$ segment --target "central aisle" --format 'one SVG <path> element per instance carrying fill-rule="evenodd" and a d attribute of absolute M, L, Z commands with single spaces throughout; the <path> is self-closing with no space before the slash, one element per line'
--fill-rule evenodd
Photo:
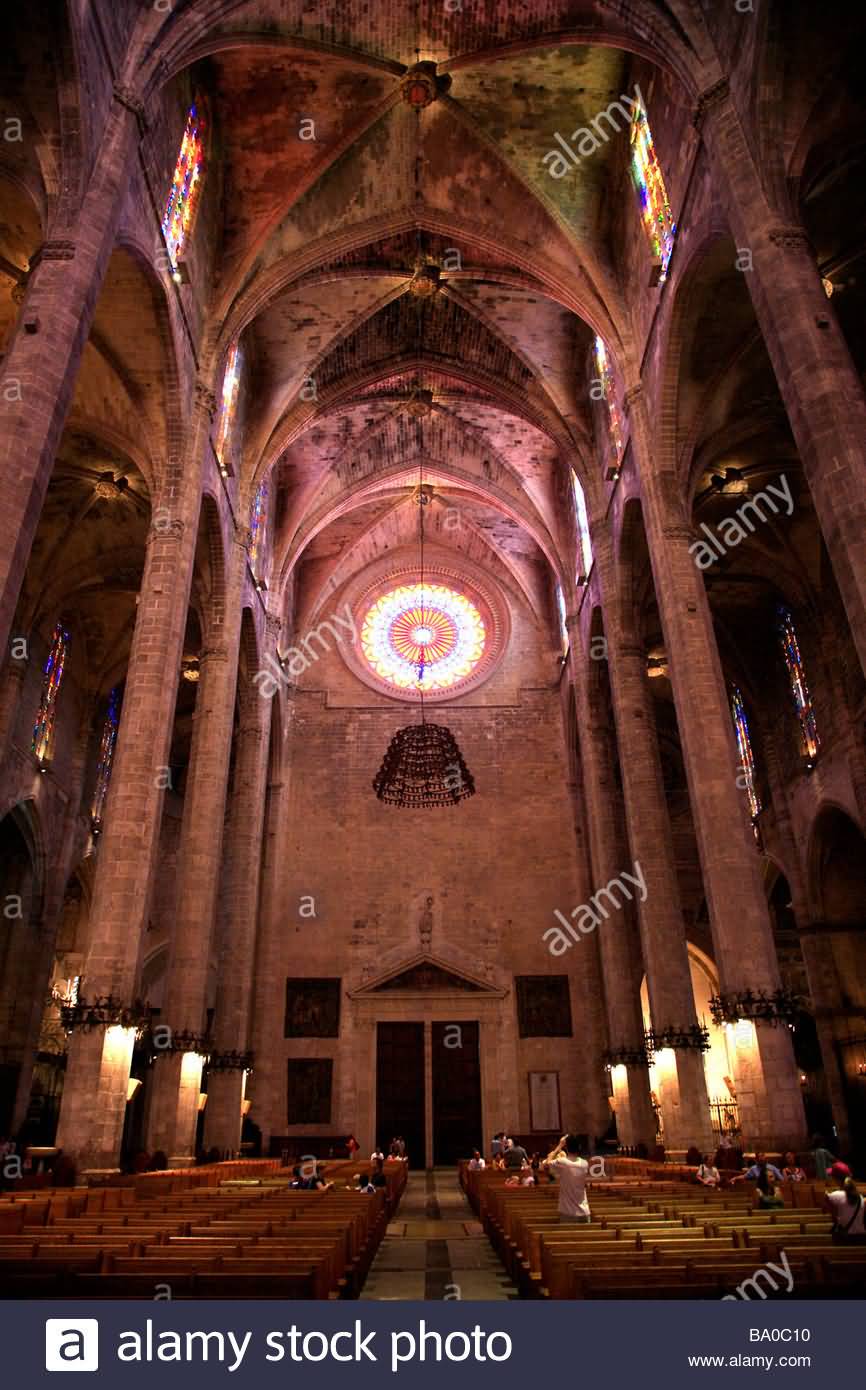
<path fill-rule="evenodd" d="M 429 1172 L 411 1171 L 402 1201 L 372 1264 L 361 1298 L 376 1301 L 405 1300 L 470 1300 L 503 1301 L 518 1296 L 460 1189 L 455 1168 L 440 1168 Z"/>

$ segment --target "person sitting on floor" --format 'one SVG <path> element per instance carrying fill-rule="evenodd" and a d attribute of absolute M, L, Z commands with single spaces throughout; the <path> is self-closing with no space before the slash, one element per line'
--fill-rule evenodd
<path fill-rule="evenodd" d="M 797 1164 L 795 1153 L 789 1151 L 785 1155 L 785 1165 L 782 1170 L 783 1179 L 788 1182 L 801 1182 L 805 1180 L 806 1176 L 804 1169 Z"/>
<path fill-rule="evenodd" d="M 707 1154 L 696 1170 L 696 1180 L 703 1185 L 709 1187 L 714 1188 L 720 1186 L 720 1173 L 713 1161 L 713 1155 Z"/>

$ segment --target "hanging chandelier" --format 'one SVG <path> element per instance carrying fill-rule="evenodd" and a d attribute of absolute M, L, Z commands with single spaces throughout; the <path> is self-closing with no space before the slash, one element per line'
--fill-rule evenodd
<path fill-rule="evenodd" d="M 377 797 L 384 803 L 406 808 L 422 808 L 457 804 L 475 793 L 475 784 L 455 737 L 446 726 L 427 722 L 425 718 L 423 684 L 428 652 L 437 639 L 435 625 L 424 604 L 424 512 L 432 497 L 432 489 L 423 484 L 423 461 L 419 467 L 419 482 L 413 498 L 419 509 L 420 580 L 421 600 L 419 619 L 413 630 L 413 639 L 419 653 L 417 668 L 421 721 L 399 729 L 391 741 L 373 785 Z"/>

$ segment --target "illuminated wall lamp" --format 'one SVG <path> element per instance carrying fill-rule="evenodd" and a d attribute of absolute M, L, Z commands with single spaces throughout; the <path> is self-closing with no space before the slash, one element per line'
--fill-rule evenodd
<path fill-rule="evenodd" d="M 172 278 L 175 284 L 180 285 L 186 285 L 190 283 L 190 278 L 187 263 L 180 259 L 172 271 Z"/>

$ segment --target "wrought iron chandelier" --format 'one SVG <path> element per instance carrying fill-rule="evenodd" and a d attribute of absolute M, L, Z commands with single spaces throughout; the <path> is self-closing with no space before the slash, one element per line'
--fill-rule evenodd
<path fill-rule="evenodd" d="M 416 637 L 421 653 L 418 663 L 418 686 L 421 715 L 420 723 L 399 729 L 391 741 L 373 785 L 377 798 L 385 803 L 405 808 L 424 808 L 457 804 L 475 793 L 475 783 L 452 732 L 445 725 L 426 723 L 423 686 L 426 644 L 433 639 L 433 631 L 425 641 L 423 620 Z M 422 621 L 424 612 L 424 509 L 432 499 L 432 489 L 423 485 L 423 460 L 419 467 L 419 484 L 414 496 L 419 508 L 420 577 Z"/>

